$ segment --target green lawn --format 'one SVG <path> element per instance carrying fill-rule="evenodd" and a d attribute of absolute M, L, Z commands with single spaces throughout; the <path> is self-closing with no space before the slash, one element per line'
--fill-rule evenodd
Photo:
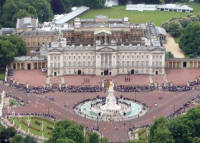
<path fill-rule="evenodd" d="M 157 25 L 160 26 L 167 21 L 172 18 L 179 17 L 183 17 L 187 15 L 188 13 L 169 12 L 159 11 L 146 11 L 142 12 L 132 11 L 127 11 L 125 10 L 125 6 L 118 6 L 116 7 L 108 8 L 93 10 L 88 11 L 88 12 L 81 16 L 81 18 L 93 18 L 97 15 L 106 15 L 112 18 L 118 18 L 129 17 L 129 20 L 133 23 L 140 23 L 149 22 L 153 22 Z M 194 8 L 194 14 L 200 13 L 200 4 L 196 3 L 190 3 L 189 5 Z"/>
<path fill-rule="evenodd" d="M 32 117 L 31 120 L 29 131 L 33 134 L 35 135 L 42 136 L 41 128 L 42 126 L 42 122 L 43 120 L 44 128 L 44 133 L 43 133 L 45 138 L 49 138 L 51 135 L 52 130 L 54 127 L 54 123 L 56 123 L 48 119 L 42 118 L 38 119 L 37 117 Z M 19 127 L 20 127 L 20 123 L 21 125 L 21 129 L 22 129 L 27 132 L 28 132 L 27 122 L 28 118 L 29 117 L 23 117 L 22 120 L 24 122 L 20 122 L 19 119 L 20 118 L 15 117 L 14 120 L 16 126 Z M 13 122 L 13 118 L 11 117 L 10 116 L 10 121 Z M 38 123 L 40 124 L 37 124 Z M 52 129 L 49 129 L 50 128 Z"/>
<path fill-rule="evenodd" d="M 4 80 L 5 78 L 5 73 L 1 72 L 0 73 L 0 80 Z"/>
<path fill-rule="evenodd" d="M 138 141 L 137 139 L 138 143 L 146 143 L 146 128 L 142 128 L 142 129 L 137 130 L 139 131 L 134 132 L 134 136 L 137 132 L 138 133 L 139 139 Z"/>
<path fill-rule="evenodd" d="M 15 106 L 16 107 L 20 105 L 20 103 L 15 99 L 11 99 L 13 98 L 9 99 L 9 105 L 11 106 Z"/>

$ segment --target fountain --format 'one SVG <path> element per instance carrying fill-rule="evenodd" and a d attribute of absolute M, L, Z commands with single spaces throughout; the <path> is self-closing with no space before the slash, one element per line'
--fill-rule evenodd
<path fill-rule="evenodd" d="M 127 120 L 131 119 L 136 118 L 145 114 L 147 110 L 147 106 L 146 108 L 144 105 L 134 102 L 130 99 L 125 98 L 127 99 L 122 98 L 118 99 L 114 94 L 114 83 L 111 81 L 110 80 L 108 92 L 108 96 L 106 98 L 104 97 L 98 97 L 91 100 L 88 100 L 77 105 L 74 109 L 75 113 L 76 113 L 81 116 L 91 119 L 97 120 L 108 121 L 118 121 Z"/>

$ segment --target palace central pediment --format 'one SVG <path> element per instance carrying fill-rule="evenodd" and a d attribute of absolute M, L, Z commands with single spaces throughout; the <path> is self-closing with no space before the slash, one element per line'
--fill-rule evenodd
<path fill-rule="evenodd" d="M 98 49 L 98 52 L 115 52 L 116 50 L 110 47 L 105 47 Z"/>

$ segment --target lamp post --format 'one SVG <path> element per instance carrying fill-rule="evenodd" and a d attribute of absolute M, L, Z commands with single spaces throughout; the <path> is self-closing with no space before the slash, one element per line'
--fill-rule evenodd
<path fill-rule="evenodd" d="M 176 105 L 174 103 L 174 114 L 175 116 Z"/>
<path fill-rule="evenodd" d="M 30 131 L 29 130 L 31 119 L 30 121 L 30 116 L 28 116 L 27 125 L 28 123 L 28 135 Z"/>
<path fill-rule="evenodd" d="M 44 137 L 44 132 L 43 134 L 44 130 L 44 124 L 42 120 L 41 132 L 42 130 L 42 137 Z"/>

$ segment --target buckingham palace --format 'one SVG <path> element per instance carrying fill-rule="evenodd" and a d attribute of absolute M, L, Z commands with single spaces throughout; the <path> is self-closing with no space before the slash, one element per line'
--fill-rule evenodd
<path fill-rule="evenodd" d="M 112 76 L 120 74 L 136 74 L 161 75 L 165 73 L 165 49 L 162 45 L 165 39 L 165 35 L 159 32 L 160 30 L 155 25 L 151 23 L 139 24 L 131 24 L 128 22 L 128 18 L 120 19 L 109 19 L 105 16 L 98 16 L 94 19 L 75 19 L 73 28 L 69 30 L 64 31 L 62 37 L 56 42 L 52 42 L 47 46 L 48 52 L 47 64 L 48 70 L 48 76 L 80 75 L 112 75 Z"/>
<path fill-rule="evenodd" d="M 16 69 L 23 69 L 28 70 L 45 68 L 46 66 L 48 76 L 82 75 L 111 75 L 113 76 L 123 74 L 136 74 L 159 75 L 165 74 L 165 49 L 163 45 L 166 41 L 166 32 L 163 28 L 155 26 L 153 23 L 130 23 L 128 17 L 119 19 L 109 18 L 103 15 L 99 15 L 92 19 L 84 19 L 76 18 L 73 23 L 69 25 L 66 29 L 59 31 L 59 35 L 56 40 L 41 46 L 39 55 L 36 57 L 31 56 L 27 57 L 16 57 L 14 62 L 11 64 L 11 68 Z"/>
<path fill-rule="evenodd" d="M 69 46 L 61 47 L 65 45 L 64 39 L 61 43 L 51 43 L 51 47 L 48 52 L 48 75 L 51 76 L 74 75 L 74 74 L 83 75 L 81 74 L 90 75 L 106 75 L 129 74 L 165 74 L 164 66 L 165 68 L 165 49 L 161 47 L 131 46 L 133 45 L 123 46 L 108 45 L 90 46 Z"/>

